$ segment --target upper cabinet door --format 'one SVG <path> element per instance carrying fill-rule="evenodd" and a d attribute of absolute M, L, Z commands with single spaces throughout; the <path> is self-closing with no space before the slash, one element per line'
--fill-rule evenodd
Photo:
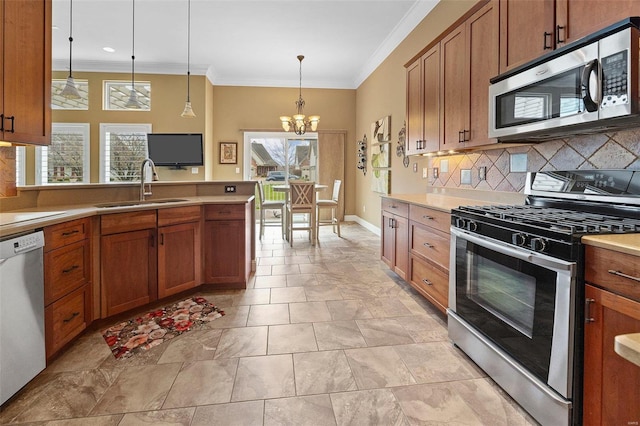
<path fill-rule="evenodd" d="M 420 146 L 424 152 L 433 152 L 439 150 L 440 142 L 440 45 L 437 44 L 422 56 L 421 60 L 422 64 L 423 92 L 423 113 L 422 117 L 423 129 L 423 142 Z"/>
<path fill-rule="evenodd" d="M 563 46 L 626 18 L 633 16 L 640 16 L 640 0 L 556 0 L 556 20 L 555 35 L 557 47 Z"/>
<path fill-rule="evenodd" d="M 554 13 L 554 0 L 500 0 L 500 73 L 504 72 L 535 59 L 555 48 Z"/>
<path fill-rule="evenodd" d="M 422 113 L 423 103 L 422 74 L 421 59 L 418 59 L 406 69 L 406 95 L 407 103 L 406 107 L 407 114 L 405 150 L 407 155 L 417 154 L 419 145 L 422 139 L 423 131 Z"/>
<path fill-rule="evenodd" d="M 465 47 L 465 24 L 463 23 L 446 36 L 441 42 L 441 82 L 440 86 L 441 92 L 441 112 L 440 116 L 441 122 L 441 128 L 440 150 L 456 150 L 464 147 L 464 130 L 469 128 L 468 124 L 469 120 L 469 89 L 468 58 Z"/>
<path fill-rule="evenodd" d="M 28 1 L 2 1 L 0 5 L 3 9 L 2 34 L 0 49 L 3 56 L 2 67 L 3 81 L 1 85 L 2 111 L 4 118 L 2 139 L 6 141 L 33 144 L 49 144 L 51 131 L 51 109 L 50 105 L 51 81 L 51 0 L 30 0 Z"/>

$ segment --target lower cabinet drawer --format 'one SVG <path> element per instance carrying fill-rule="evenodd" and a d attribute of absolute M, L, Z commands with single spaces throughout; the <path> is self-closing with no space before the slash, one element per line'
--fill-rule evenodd
<path fill-rule="evenodd" d="M 86 328 L 87 324 L 87 312 L 86 308 L 89 302 L 89 285 L 85 285 L 50 305 L 45 308 L 45 321 L 46 353 L 47 357 L 51 356 Z"/>
<path fill-rule="evenodd" d="M 411 250 L 438 264 L 448 270 L 450 260 L 449 255 L 450 235 L 422 225 L 411 222 Z"/>
<path fill-rule="evenodd" d="M 89 243 L 87 239 L 46 253 L 45 252 L 44 262 L 45 268 L 45 305 L 48 305 L 71 291 L 85 284 L 89 281 Z"/>
<path fill-rule="evenodd" d="M 410 284 L 445 314 L 448 306 L 448 273 L 429 262 L 427 262 L 412 255 L 410 260 L 411 264 L 411 277 Z"/>
<path fill-rule="evenodd" d="M 205 206 L 205 220 L 228 220 L 245 219 L 245 204 L 211 204 Z"/>

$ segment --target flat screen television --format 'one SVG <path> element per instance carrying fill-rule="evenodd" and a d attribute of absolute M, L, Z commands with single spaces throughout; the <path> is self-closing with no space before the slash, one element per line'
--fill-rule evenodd
<path fill-rule="evenodd" d="M 148 133 L 147 137 L 149 156 L 156 166 L 168 166 L 175 169 L 182 169 L 186 166 L 199 166 L 203 165 L 203 139 L 202 134 L 158 133 Z"/>

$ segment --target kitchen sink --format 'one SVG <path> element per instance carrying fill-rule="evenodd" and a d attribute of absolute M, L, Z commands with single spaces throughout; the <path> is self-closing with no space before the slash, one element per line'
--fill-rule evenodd
<path fill-rule="evenodd" d="M 159 199 L 155 200 L 149 200 L 139 201 L 141 200 L 133 201 L 119 201 L 107 203 L 96 204 L 95 207 L 102 208 L 127 207 L 142 205 L 157 204 L 171 203 L 189 201 L 184 199 Z"/>

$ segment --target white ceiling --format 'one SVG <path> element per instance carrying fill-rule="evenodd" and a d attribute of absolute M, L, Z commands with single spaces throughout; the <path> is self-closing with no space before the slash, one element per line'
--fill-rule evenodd
<path fill-rule="evenodd" d="M 357 88 L 440 0 L 191 0 L 191 74 L 207 75 L 215 85 L 294 87 L 299 86 L 299 67 L 296 55 L 305 55 L 302 65 L 302 87 L 329 88 Z M 132 0 L 73 0 L 73 71 L 90 71 L 131 72 L 132 36 Z M 142 73 L 187 74 L 187 0 L 135 0 L 135 71 Z M 69 70 L 69 0 L 53 0 L 53 31 L 52 50 L 54 70 Z M 107 53 L 102 49 L 106 46 L 114 48 L 116 53 Z"/>

